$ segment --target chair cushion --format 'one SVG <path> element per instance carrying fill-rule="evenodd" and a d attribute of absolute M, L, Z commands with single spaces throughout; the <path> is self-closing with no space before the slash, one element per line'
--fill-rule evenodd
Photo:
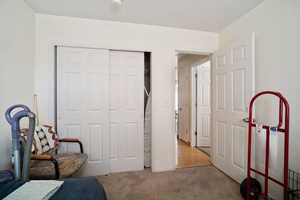
<path fill-rule="evenodd" d="M 57 161 L 59 166 L 60 176 L 59 178 L 63 178 L 70 177 L 82 167 L 86 161 L 88 157 L 87 154 L 77 153 L 60 153 L 56 155 L 54 155 L 54 157 Z M 55 177 L 55 170 L 54 165 L 51 161 L 39 160 L 33 160 L 31 161 L 30 172 L 30 177 L 33 179 L 54 179 Z"/>

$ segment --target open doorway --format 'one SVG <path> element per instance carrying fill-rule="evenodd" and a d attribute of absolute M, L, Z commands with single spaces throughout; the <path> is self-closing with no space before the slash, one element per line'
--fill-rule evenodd
<path fill-rule="evenodd" d="M 151 168 L 152 164 L 151 166 L 152 160 L 151 161 L 152 154 L 151 148 L 152 128 L 151 129 L 152 122 L 152 105 L 151 78 L 151 52 L 145 52 L 144 55 L 144 167 L 147 168 Z"/>
<path fill-rule="evenodd" d="M 178 54 L 177 59 L 176 87 L 175 96 L 176 130 L 177 139 L 176 140 L 176 162 L 177 168 L 193 167 L 198 166 L 206 166 L 211 164 L 210 151 L 211 144 L 210 135 L 210 83 L 210 69 L 210 57 L 207 55 L 183 54 Z"/>

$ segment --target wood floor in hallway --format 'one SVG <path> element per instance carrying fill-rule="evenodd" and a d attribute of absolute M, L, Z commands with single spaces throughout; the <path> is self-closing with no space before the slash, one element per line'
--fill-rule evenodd
<path fill-rule="evenodd" d="M 192 147 L 185 143 L 180 140 L 177 140 L 177 168 L 183 168 L 201 166 L 206 166 L 211 165 L 210 157 L 206 154 L 196 148 Z"/>

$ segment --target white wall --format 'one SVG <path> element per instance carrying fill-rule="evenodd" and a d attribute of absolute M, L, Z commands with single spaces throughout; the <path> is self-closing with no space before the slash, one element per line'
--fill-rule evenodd
<path fill-rule="evenodd" d="M 152 98 L 153 102 L 152 113 L 152 146 L 153 152 L 152 156 L 153 160 L 152 167 L 154 171 L 170 170 L 175 168 L 175 129 L 174 106 L 175 69 L 176 61 L 175 50 L 192 50 L 206 52 L 210 52 L 216 50 L 218 43 L 218 35 L 214 33 L 187 30 L 154 26 L 114 22 L 47 15 L 38 14 L 36 17 L 36 32 L 37 36 L 36 43 L 36 87 L 35 89 L 39 96 L 41 117 L 44 122 L 49 123 L 53 123 L 54 117 L 54 45 L 54 44 L 92 47 L 127 50 L 152 51 Z"/>
<path fill-rule="evenodd" d="M 10 163 L 9 158 L 10 154 L 11 140 L 10 129 L 4 117 L 4 113 L 8 106 L 18 103 L 26 104 L 30 106 L 32 103 L 32 99 L 34 87 L 34 63 L 35 23 L 34 14 L 31 8 L 26 5 L 23 0 L 0 0 L 0 25 L 1 29 L 0 34 L 0 93 L 0 169 L 8 169 Z"/>
<path fill-rule="evenodd" d="M 257 91 L 268 90 L 274 90 L 282 92 L 287 98 L 290 104 L 291 110 L 291 119 L 290 130 L 291 134 L 290 139 L 290 168 L 300 172 L 300 145 L 298 144 L 300 140 L 300 91 L 299 83 L 300 65 L 299 55 L 300 37 L 300 0 L 266 0 L 257 7 L 223 30 L 220 34 L 220 46 L 223 47 L 231 41 L 240 36 L 248 34 L 252 32 L 256 32 L 256 85 Z M 271 118 L 277 118 L 277 113 L 272 112 L 272 107 L 267 105 L 270 100 L 263 100 L 258 103 L 257 116 L 258 120 L 275 122 Z M 280 165 L 273 168 L 280 169 Z M 275 144 L 272 148 L 276 148 Z M 283 160 L 278 160 L 279 163 Z"/>

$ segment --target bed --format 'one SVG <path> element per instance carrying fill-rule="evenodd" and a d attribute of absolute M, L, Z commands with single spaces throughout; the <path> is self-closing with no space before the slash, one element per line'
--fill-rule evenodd
<path fill-rule="evenodd" d="M 50 199 L 51 200 L 64 200 L 68 199 L 77 200 L 95 200 L 93 199 L 102 200 L 107 200 L 106 194 L 104 189 L 101 183 L 99 183 L 97 179 L 93 177 L 88 177 L 86 178 L 77 178 L 61 179 L 65 182 L 63 184 L 58 190 Z M 12 192 L 14 191 L 25 183 L 25 181 L 15 181 L 10 183 L 4 184 L 0 184 L 0 199 L 4 198 Z"/>

